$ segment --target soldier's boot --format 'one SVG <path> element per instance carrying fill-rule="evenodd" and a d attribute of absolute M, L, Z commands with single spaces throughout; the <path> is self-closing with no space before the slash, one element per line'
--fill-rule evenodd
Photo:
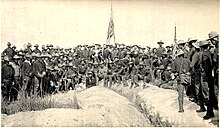
<path fill-rule="evenodd" d="M 215 117 L 213 110 L 213 107 L 211 103 L 210 104 L 210 100 L 207 106 L 207 112 L 205 116 L 202 118 L 205 120 L 209 119 L 213 117 Z"/>
<path fill-rule="evenodd" d="M 181 113 L 184 112 L 183 105 L 183 98 L 179 97 L 178 99 L 179 105 L 179 111 L 177 112 Z"/>

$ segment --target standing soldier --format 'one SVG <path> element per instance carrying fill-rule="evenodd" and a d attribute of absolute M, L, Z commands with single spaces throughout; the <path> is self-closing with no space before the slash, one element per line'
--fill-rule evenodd
<path fill-rule="evenodd" d="M 36 57 L 34 62 L 33 63 L 33 70 L 34 78 L 33 93 L 31 94 L 36 95 L 38 90 L 40 91 L 40 95 L 42 98 L 42 92 L 43 94 L 42 90 L 43 86 L 43 77 L 45 76 L 46 72 L 46 65 L 41 58 L 39 53 L 35 55 L 37 56 Z"/>
<path fill-rule="evenodd" d="M 187 77 L 189 77 L 188 72 L 189 74 L 190 61 L 188 59 L 184 58 L 184 52 L 181 50 L 180 49 L 177 53 L 177 57 L 174 61 L 172 67 L 172 73 L 176 74 L 178 75 L 177 79 L 178 85 L 178 95 L 179 107 L 179 111 L 177 112 L 184 112 L 183 106 L 184 90 L 184 86 L 188 86 L 189 82 L 189 78 Z"/>
<path fill-rule="evenodd" d="M 32 69 L 31 60 L 31 55 L 27 54 L 25 56 L 25 60 L 22 64 L 21 68 L 22 84 L 22 89 L 21 89 L 23 93 L 23 94 L 26 98 L 27 95 L 30 96 L 31 89 L 30 85 L 31 86 Z"/>
<path fill-rule="evenodd" d="M 15 55 L 13 59 L 14 60 L 10 62 L 10 65 L 14 68 L 15 72 L 14 77 L 14 81 L 15 83 L 12 89 L 11 88 L 11 92 L 13 95 L 12 100 L 15 100 L 13 101 L 17 100 L 18 93 L 19 89 L 20 84 L 21 86 L 20 81 L 20 66 L 18 64 L 18 60 L 21 58 L 19 56 Z"/>
<path fill-rule="evenodd" d="M 135 66 L 133 62 L 129 62 L 129 73 L 131 77 L 131 83 L 130 90 L 132 88 L 134 84 L 137 85 L 133 88 L 139 87 L 138 80 L 138 69 L 136 65 Z"/>
<path fill-rule="evenodd" d="M 202 53 L 201 61 L 202 82 L 203 86 L 206 87 L 206 88 L 208 91 L 209 92 L 208 97 L 207 112 L 205 116 L 202 118 L 207 119 L 214 117 L 214 113 L 213 111 L 215 95 L 214 92 L 214 86 L 213 79 L 212 75 L 213 63 L 211 55 L 211 52 L 208 50 L 209 48 L 210 43 L 207 41 L 200 41 L 200 46 Z"/>
<path fill-rule="evenodd" d="M 32 54 L 32 52 L 31 47 L 32 47 L 31 43 L 28 43 L 27 46 L 27 48 L 23 51 L 27 54 Z"/>
<path fill-rule="evenodd" d="M 165 43 L 161 41 L 160 41 L 156 43 L 160 44 L 159 45 L 159 47 L 157 49 L 156 53 L 158 57 L 161 57 L 162 55 L 162 53 L 166 52 L 166 49 L 163 47 L 161 46 Z"/>
<path fill-rule="evenodd" d="M 215 93 L 217 98 L 219 94 L 219 47 L 218 49 L 219 45 L 218 47 L 219 43 L 219 34 L 216 32 L 212 31 L 208 34 L 209 38 L 208 40 L 212 41 L 211 42 L 215 47 L 213 57 L 213 64 L 214 68 L 213 73 L 214 71 L 213 75 L 214 73 L 214 77 Z M 215 103 L 214 108 L 218 110 L 218 104 L 216 101 L 216 105 Z"/>
<path fill-rule="evenodd" d="M 35 54 L 40 53 L 42 52 L 38 49 L 39 45 L 37 44 L 34 46 L 35 48 L 33 51 Z"/>
<path fill-rule="evenodd" d="M 13 94 L 12 95 L 11 90 L 14 85 L 14 77 L 15 71 L 13 67 L 9 64 L 9 58 L 8 56 L 4 56 L 4 65 L 2 65 L 1 74 L 2 79 L 1 77 L 2 85 L 1 83 L 2 96 L 3 100 L 11 102 L 9 101 L 13 101 L 12 100 L 11 98 Z"/>
<path fill-rule="evenodd" d="M 205 107 L 204 106 L 204 97 L 205 99 L 204 95 L 208 93 L 207 92 L 208 90 L 203 87 L 201 83 L 201 70 L 200 66 L 202 53 L 200 50 L 199 43 L 197 42 L 193 43 L 192 44 L 195 49 L 195 52 L 193 56 L 192 55 L 192 60 L 190 65 L 191 73 L 191 82 L 193 86 L 194 84 L 195 90 L 195 98 L 198 102 L 200 107 L 200 109 L 196 111 L 198 112 L 202 112 L 206 111 Z"/>
<path fill-rule="evenodd" d="M 14 52 L 12 48 L 11 47 L 11 43 L 9 41 L 7 44 L 8 47 L 3 51 L 3 54 L 8 56 L 9 57 L 9 61 L 11 61 L 14 55 Z"/>

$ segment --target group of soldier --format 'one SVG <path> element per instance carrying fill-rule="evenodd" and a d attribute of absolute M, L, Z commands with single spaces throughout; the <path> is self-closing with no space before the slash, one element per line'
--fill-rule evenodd
<path fill-rule="evenodd" d="M 19 92 L 22 92 L 24 97 L 52 95 L 51 94 L 67 91 L 71 89 L 75 89 L 81 83 L 85 84 L 87 88 L 98 85 L 103 81 L 105 87 L 111 88 L 113 86 L 118 86 L 122 85 L 131 89 L 138 87 L 147 88 L 147 82 L 162 88 L 178 90 L 179 112 L 184 112 L 183 105 L 184 89 L 189 98 L 200 106 L 200 109 L 196 112 L 202 112 L 206 111 L 205 105 L 207 108 L 207 113 L 204 117 L 204 119 L 208 119 L 214 117 L 213 108 L 218 109 L 217 103 L 218 91 L 214 88 L 218 88 L 218 47 L 219 37 L 217 32 L 210 32 L 207 40 L 202 41 L 192 38 L 186 41 L 180 40 L 175 45 L 163 47 L 164 43 L 163 41 L 158 41 L 159 48 L 141 47 L 137 45 L 128 46 L 124 44 L 105 44 L 101 46 L 100 44 L 88 45 L 79 45 L 73 48 L 62 48 L 47 44 L 46 46 L 42 44 L 41 51 L 37 43 L 32 51 L 32 44 L 28 43 L 24 49 L 18 50 L 9 42 L 7 44 L 8 47 L 2 52 L 2 73 L 1 86 L 3 99 L 10 102 L 18 99 Z"/>

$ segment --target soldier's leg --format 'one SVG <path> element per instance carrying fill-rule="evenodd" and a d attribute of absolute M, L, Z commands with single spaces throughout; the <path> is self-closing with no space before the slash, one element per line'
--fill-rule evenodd
<path fill-rule="evenodd" d="M 109 88 L 113 87 L 112 86 L 112 82 L 113 76 L 111 74 L 109 77 Z"/>
<path fill-rule="evenodd" d="M 121 75 L 117 74 L 116 75 L 118 82 L 118 87 L 121 83 Z"/>
<path fill-rule="evenodd" d="M 37 93 L 39 86 L 40 82 L 38 78 L 36 77 L 34 77 L 33 80 L 33 87 L 31 93 L 31 95 L 36 96 L 37 94 Z"/>
<path fill-rule="evenodd" d="M 126 80 L 126 76 L 124 74 L 122 77 L 122 82 L 124 87 L 128 86 L 128 84 Z"/>
<path fill-rule="evenodd" d="M 134 82 L 136 86 L 135 85 L 135 89 L 137 87 L 139 87 L 138 80 L 138 75 L 134 75 Z"/>
<path fill-rule="evenodd" d="M 203 100 L 203 101 L 205 104 L 206 105 L 207 105 L 209 97 L 209 91 L 208 82 L 203 81 L 203 80 L 202 78 L 201 85 L 201 89 Z"/>
<path fill-rule="evenodd" d="M 134 75 L 132 73 L 131 78 L 131 84 L 130 88 L 131 90 L 135 82 L 134 81 Z"/>
<path fill-rule="evenodd" d="M 184 89 L 185 88 L 184 85 L 180 84 L 178 84 L 178 97 L 179 107 L 179 111 L 177 112 L 184 112 L 183 105 Z"/>
<path fill-rule="evenodd" d="M 104 87 L 107 87 L 107 82 L 108 84 L 107 77 L 107 76 L 104 76 Z"/>

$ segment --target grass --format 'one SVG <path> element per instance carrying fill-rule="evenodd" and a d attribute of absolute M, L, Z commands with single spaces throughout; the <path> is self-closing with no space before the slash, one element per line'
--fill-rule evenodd
<path fill-rule="evenodd" d="M 21 97 L 19 100 L 9 103 L 5 101 L 1 101 L 1 113 L 9 115 L 14 114 L 18 112 L 35 111 L 46 110 L 44 109 L 55 108 L 66 108 L 78 109 L 82 108 L 80 107 L 76 98 L 77 97 L 73 97 L 73 99 L 70 103 L 62 104 L 56 101 L 50 96 L 46 96 L 43 98 L 42 98 L 38 96 L 32 96 L 27 98 Z"/>

